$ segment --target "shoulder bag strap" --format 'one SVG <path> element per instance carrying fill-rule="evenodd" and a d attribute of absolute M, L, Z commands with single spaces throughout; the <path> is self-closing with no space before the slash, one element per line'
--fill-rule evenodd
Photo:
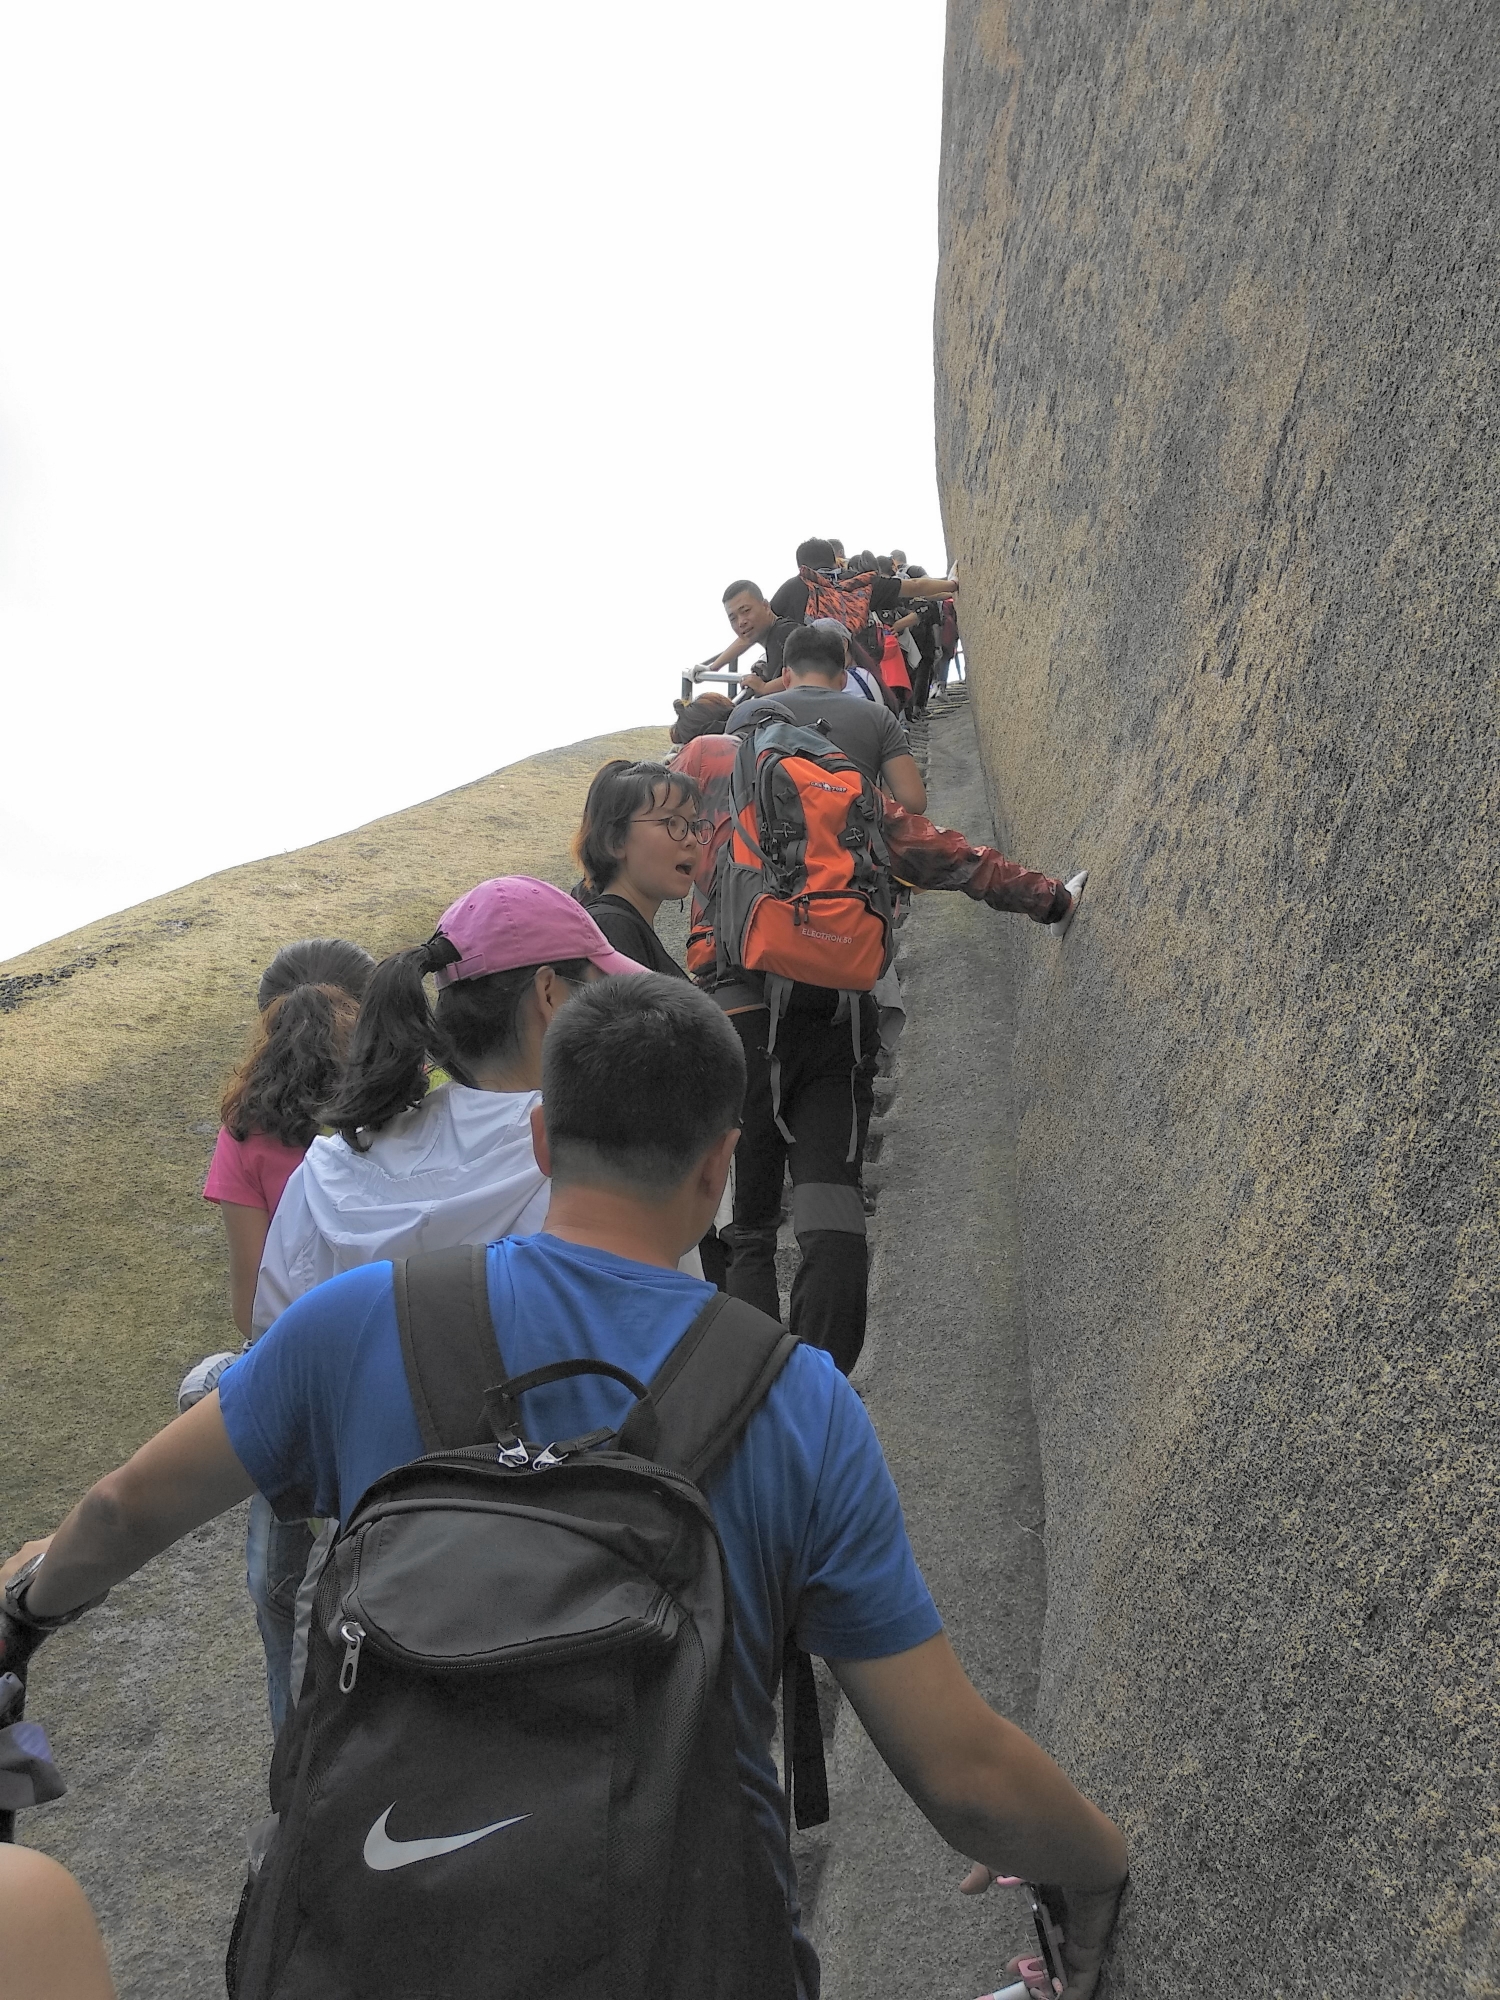
<path fill-rule="evenodd" d="M 783 1326 L 747 1303 L 717 1292 L 687 1329 L 649 1385 L 657 1423 L 656 1441 L 642 1452 L 698 1481 L 732 1447 L 798 1344 Z M 621 1450 L 636 1450 L 650 1419 L 627 1420 L 618 1440 Z"/>
<path fill-rule="evenodd" d="M 795 1349 L 797 1341 L 776 1321 L 743 1301 L 717 1293 L 688 1329 L 653 1379 L 651 1391 L 659 1422 L 654 1458 L 699 1480 L 736 1441 Z M 787 1766 L 786 1798 L 799 1829 L 822 1824 L 829 1818 L 829 1795 L 820 1718 L 811 1661 L 788 1631 L 783 1662 L 783 1703 Z M 629 1421 L 618 1442 L 630 1450 Z"/>
<path fill-rule="evenodd" d="M 464 1245 L 393 1262 L 394 1291 L 403 1362 L 426 1453 L 488 1441 L 492 1434 L 483 1409 L 486 1390 L 506 1376 L 489 1305 L 485 1245 Z"/>

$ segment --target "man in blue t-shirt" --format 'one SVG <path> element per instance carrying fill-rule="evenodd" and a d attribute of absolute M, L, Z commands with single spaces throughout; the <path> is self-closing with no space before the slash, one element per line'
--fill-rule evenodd
<path fill-rule="evenodd" d="M 822 1350 L 799 1346 L 730 1454 L 703 1483 L 725 1548 L 734 1615 L 736 1720 L 742 1783 L 796 1914 L 782 1799 L 770 1750 L 784 1635 L 827 1659 L 881 1753 L 935 1826 L 980 1863 L 964 1886 L 982 1889 L 997 1871 L 1060 1884 L 1069 1899 L 1070 2000 L 1091 1994 L 1126 1868 L 1122 1838 L 1032 1741 L 983 1704 L 952 1653 L 908 1542 L 894 1486 L 863 1405 Z M 675 1267 L 715 1215 L 737 1139 L 746 1068 L 736 1032 L 712 1001 L 685 983 L 654 975 L 589 983 L 553 1022 L 544 1045 L 543 1106 L 533 1114 L 538 1163 L 553 1179 L 544 1232 L 495 1243 L 488 1253 L 489 1297 L 506 1372 L 515 1375 L 563 1358 L 603 1359 L 648 1380 L 712 1293 Z M 389 1262 L 334 1277 L 293 1304 L 208 1396 L 92 1489 L 48 1543 L 28 1544 L 0 1573 L 7 1586 L 0 1649 L 22 1659 L 37 1640 L 192 1528 L 259 1489 L 282 1517 L 346 1516 L 372 1481 L 423 1450 L 402 1360 Z M 623 1421 L 629 1393 L 606 1377 L 586 1376 L 530 1390 L 523 1399 L 528 1436 L 564 1436 Z M 796 1938 L 801 1991 L 817 1994 L 817 1960 Z"/>

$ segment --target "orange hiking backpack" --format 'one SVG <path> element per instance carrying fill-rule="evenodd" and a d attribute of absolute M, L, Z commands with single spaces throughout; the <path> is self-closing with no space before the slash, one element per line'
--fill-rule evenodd
<path fill-rule="evenodd" d="M 893 892 L 880 792 L 831 740 L 824 724 L 801 724 L 783 707 L 771 706 L 744 733 L 730 783 L 731 824 L 716 865 L 711 913 L 719 978 L 741 969 L 763 975 L 768 1006 L 773 1108 L 784 1135 L 791 1138 L 780 1118 L 779 1063 L 775 1050 L 778 1025 L 795 983 L 836 990 L 842 997 L 836 1019 L 850 1019 L 856 1062 L 861 1054 L 858 996 L 872 989 L 891 963 L 894 922 Z"/>
<path fill-rule="evenodd" d="M 803 622 L 810 624 L 820 618 L 837 619 L 852 635 L 863 632 L 871 621 L 871 600 L 878 573 L 873 571 L 854 576 L 845 576 L 836 581 L 810 567 L 802 566 L 798 573 L 809 593 Z"/>

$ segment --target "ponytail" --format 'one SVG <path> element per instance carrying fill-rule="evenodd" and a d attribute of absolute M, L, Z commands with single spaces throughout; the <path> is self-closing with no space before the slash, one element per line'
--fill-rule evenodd
<path fill-rule="evenodd" d="M 530 965 L 453 982 L 441 990 L 435 1011 L 428 1001 L 423 979 L 429 974 L 460 959 L 462 953 L 439 931 L 423 946 L 390 955 L 376 967 L 358 1017 L 341 1085 L 327 1120 L 355 1151 L 367 1151 L 373 1135 L 422 1102 L 429 1088 L 428 1068 L 442 1067 L 460 1084 L 472 1085 L 472 1064 L 506 1057 L 518 1042 L 520 1004 L 541 965 Z M 587 976 L 587 959 L 553 962 L 558 975 L 575 983 Z"/>
<path fill-rule="evenodd" d="M 358 1136 L 362 1127 L 375 1132 L 420 1102 L 428 1090 L 427 1069 L 438 1048 L 439 1035 L 422 980 L 429 970 L 427 945 L 389 955 L 376 966 L 360 1008 L 342 1084 L 328 1115 L 333 1128 L 357 1151 L 367 1150 L 369 1141 Z"/>

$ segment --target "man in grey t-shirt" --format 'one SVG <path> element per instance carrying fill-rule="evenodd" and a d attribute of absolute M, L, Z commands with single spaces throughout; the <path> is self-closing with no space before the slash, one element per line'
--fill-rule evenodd
<path fill-rule="evenodd" d="M 866 1317 L 867 1249 L 859 1170 L 872 1099 L 872 1065 L 879 1034 L 872 996 L 858 995 L 861 1061 L 850 1022 L 834 991 L 796 984 L 778 1026 L 774 1051 L 779 1079 L 779 1120 L 773 1096 L 769 1017 L 756 982 L 724 981 L 714 995 L 733 1021 L 747 1059 L 747 1088 L 736 1168 L 729 1291 L 778 1317 L 780 1309 L 775 1257 L 783 1178 L 790 1159 L 793 1183 L 792 1223 L 803 1258 L 791 1294 L 790 1330 L 831 1353 L 843 1373 L 851 1369 L 863 1343 Z M 902 725 L 888 709 L 843 692 L 846 645 L 842 631 L 815 626 L 797 628 L 785 642 L 784 665 L 790 684 L 784 691 L 738 705 L 726 733 L 741 734 L 769 711 L 783 711 L 803 723 L 825 722 L 834 744 L 875 784 L 913 813 L 925 809 L 925 788 Z"/>
<path fill-rule="evenodd" d="M 775 1316 L 781 1311 L 775 1258 L 784 1172 L 790 1163 L 793 1183 L 792 1224 L 803 1257 L 791 1293 L 790 1322 L 792 1332 L 830 1352 L 846 1374 L 863 1344 L 866 1316 L 867 1250 L 859 1171 L 873 1096 L 871 1070 L 879 1030 L 872 996 L 858 995 L 861 1058 L 837 992 L 795 984 L 777 1028 L 774 1054 L 779 1070 L 779 1120 L 773 1103 L 769 1013 L 755 981 L 736 976 L 719 981 L 714 995 L 733 1022 L 746 1055 L 747 1083 L 742 1130 L 735 1158 L 735 1189 L 728 1290 Z M 834 743 L 872 781 L 911 813 L 925 812 L 925 788 L 900 721 L 887 709 L 843 692 L 846 635 L 821 623 L 792 632 L 783 651 L 790 687 L 777 694 L 740 704 L 728 719 L 727 734 L 743 734 L 768 712 L 782 711 L 809 725 L 823 720 Z M 1067 885 L 1049 883 L 1055 907 L 1028 912 L 1062 933 L 1086 877 L 1080 873 Z M 934 839 L 954 838 L 929 828 Z"/>
<path fill-rule="evenodd" d="M 826 721 L 833 742 L 868 778 L 908 811 L 922 813 L 926 805 L 925 785 L 911 753 L 905 729 L 890 710 L 843 691 L 846 651 L 841 635 L 821 624 L 796 631 L 787 642 L 784 664 L 789 686 L 779 693 L 739 704 L 727 724 L 728 733 L 742 733 L 770 708 L 783 708 L 799 722 Z"/>

